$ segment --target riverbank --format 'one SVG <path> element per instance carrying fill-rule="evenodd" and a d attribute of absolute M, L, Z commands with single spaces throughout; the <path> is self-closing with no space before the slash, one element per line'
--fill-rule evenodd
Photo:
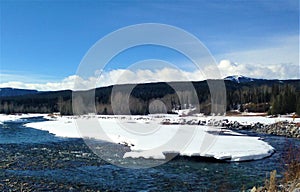
<path fill-rule="evenodd" d="M 298 138 L 300 139 L 300 124 L 299 122 L 285 121 L 280 121 L 275 123 L 269 124 L 264 124 L 259 122 L 252 124 L 244 125 L 236 121 L 229 123 L 225 123 L 223 124 L 226 128 L 234 130 L 246 130 L 259 133 L 272 134 L 272 135 L 283 136 L 287 137 Z"/>
<path fill-rule="evenodd" d="M 254 186 L 262 186 L 267 174 L 274 170 L 279 170 L 282 166 L 281 161 L 286 149 L 285 145 L 290 142 L 300 146 L 299 140 L 269 135 L 254 134 L 268 143 L 276 149 L 276 153 L 269 157 L 257 161 L 237 162 L 227 163 L 199 161 L 183 158 L 175 159 L 159 166 L 146 169 L 128 169 L 112 165 L 101 159 L 90 150 L 82 139 L 58 139 L 46 131 L 24 127 L 25 123 L 45 121 L 41 118 L 31 118 L 20 121 L 11 121 L 0 124 L 1 138 L 0 142 L 7 141 L 0 145 L 0 191 L 32 191 L 37 190 L 60 191 L 157 191 L 220 191 L 223 190 L 237 192 L 243 189 L 250 189 Z M 103 155 L 109 156 L 114 149 L 118 148 L 118 156 L 121 157 L 128 151 L 128 147 L 123 147 L 123 145 L 107 144 L 112 149 L 103 151 L 108 153 Z M 140 159 L 124 158 L 120 158 L 121 161 L 128 164 L 139 163 Z M 63 121 L 61 125 L 69 125 L 72 117 Z M 147 124 L 146 119 L 140 119 L 143 124 Z M 138 124 L 143 125 L 140 123 L 133 123 L 134 118 L 130 120 L 131 124 Z M 37 140 L 37 138 L 46 138 L 45 134 L 50 135 L 45 139 L 41 139 Z M 192 126 L 185 125 L 187 130 Z M 150 162 L 145 159 L 144 163 Z M 57 122 L 53 120 L 50 122 Z"/>
<path fill-rule="evenodd" d="M 293 118 L 289 116 L 273 117 L 269 117 L 264 113 L 246 113 L 244 114 L 231 114 L 227 116 L 188 116 L 182 117 L 178 115 L 174 115 L 160 114 L 144 116 L 125 116 L 97 115 L 96 117 L 100 120 L 106 120 L 110 119 L 121 120 L 126 120 L 136 122 L 141 122 L 148 123 L 153 120 L 156 120 L 156 122 L 166 125 L 201 125 L 219 127 L 223 127 L 227 129 L 234 130 L 246 130 L 259 133 L 269 134 L 288 137 L 296 138 L 300 138 L 300 118 Z M 64 125 L 60 127 L 54 134 L 63 137 L 67 135 L 69 137 L 79 138 L 80 136 L 77 131 L 67 130 L 68 124 L 66 127 L 66 124 L 72 123 L 74 119 L 83 118 L 91 118 L 87 115 L 79 116 L 65 116 L 61 117 L 56 115 L 38 114 L 26 114 L 8 115 L 0 114 L 0 125 L 4 122 L 11 121 L 21 121 L 25 118 L 38 117 L 42 117 L 54 121 L 61 118 L 67 119 Z"/>

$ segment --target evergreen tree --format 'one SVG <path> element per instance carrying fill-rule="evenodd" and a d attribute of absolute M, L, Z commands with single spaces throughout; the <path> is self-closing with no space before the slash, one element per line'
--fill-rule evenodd
<path fill-rule="evenodd" d="M 300 94 L 297 99 L 296 113 L 300 116 Z"/>

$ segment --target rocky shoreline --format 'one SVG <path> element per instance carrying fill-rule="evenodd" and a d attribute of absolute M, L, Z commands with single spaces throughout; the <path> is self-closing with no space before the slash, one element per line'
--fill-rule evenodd
<path fill-rule="evenodd" d="M 161 123 L 161 124 L 168 125 L 174 124 L 191 125 L 198 125 L 220 127 L 227 129 L 234 130 L 239 130 L 252 131 L 252 132 L 268 134 L 287 137 L 296 138 L 300 139 L 300 122 L 295 122 L 286 120 L 282 121 L 280 121 L 270 124 L 265 124 L 260 122 L 250 123 L 247 124 L 236 121 L 229 121 L 228 119 L 218 120 L 211 119 L 205 120 L 200 120 L 194 119 L 186 121 L 186 120 L 182 118 L 172 122 L 171 121 L 170 119 L 164 119 Z"/>
<path fill-rule="evenodd" d="M 228 128 L 226 129 L 239 130 L 245 130 L 260 133 L 270 134 L 275 135 L 289 137 L 296 138 L 300 138 L 300 123 L 291 122 L 287 121 L 282 121 L 267 125 L 258 122 L 254 124 L 246 125 L 241 124 L 237 121 L 233 122 L 227 122 L 225 121 L 222 125 L 222 126 Z"/>

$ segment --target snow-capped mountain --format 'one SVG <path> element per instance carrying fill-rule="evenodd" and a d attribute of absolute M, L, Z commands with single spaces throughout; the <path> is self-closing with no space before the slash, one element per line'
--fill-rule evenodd
<path fill-rule="evenodd" d="M 258 80 L 253 78 L 243 76 L 241 75 L 231 75 L 233 76 L 228 76 L 224 78 L 224 80 L 228 80 L 238 83 L 244 83 L 251 82 L 255 80 Z"/>

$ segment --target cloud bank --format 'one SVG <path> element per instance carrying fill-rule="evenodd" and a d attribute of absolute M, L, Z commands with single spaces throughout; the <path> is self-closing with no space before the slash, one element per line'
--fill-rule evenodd
<path fill-rule="evenodd" d="M 273 79 L 300 79 L 300 71 L 299 65 L 290 63 L 280 64 L 264 65 L 242 64 L 238 64 L 229 60 L 223 60 L 219 63 L 218 67 L 223 77 L 225 77 L 231 75 L 242 75 L 254 78 Z"/>
<path fill-rule="evenodd" d="M 134 71 L 126 69 L 120 69 L 112 70 L 108 72 L 103 72 L 98 76 L 92 77 L 85 79 L 77 75 L 73 75 L 66 78 L 62 80 L 57 82 L 41 83 L 25 83 L 18 81 L 11 81 L 3 83 L 0 83 L 0 87 L 8 87 L 28 89 L 34 89 L 42 91 L 48 91 L 69 89 L 74 90 L 83 90 L 112 85 L 119 84 L 125 84 L 157 82 L 183 81 L 197 81 L 206 79 L 201 71 L 188 72 L 177 69 L 171 68 L 163 68 L 163 69 L 151 71 L 152 70 L 140 70 Z"/>
<path fill-rule="evenodd" d="M 174 68 L 165 68 L 154 70 L 142 69 L 134 71 L 127 69 L 119 69 L 103 72 L 98 76 L 87 78 L 89 79 L 84 79 L 76 75 L 69 76 L 62 80 L 61 81 L 44 83 L 26 83 L 19 81 L 9 81 L 0 83 L 0 87 L 8 87 L 30 89 L 35 89 L 41 91 L 49 91 L 69 89 L 74 90 L 81 90 L 112 85 L 116 84 L 160 82 L 181 81 L 202 81 L 210 71 L 209 66 L 202 71 L 198 70 L 192 71 L 184 71 Z M 289 63 L 289 64 L 258 65 L 239 64 L 229 60 L 221 60 L 218 65 L 219 71 L 222 78 L 231 75 L 242 75 L 254 78 L 275 79 L 300 79 L 299 65 Z M 216 78 L 219 77 L 216 72 Z"/>

